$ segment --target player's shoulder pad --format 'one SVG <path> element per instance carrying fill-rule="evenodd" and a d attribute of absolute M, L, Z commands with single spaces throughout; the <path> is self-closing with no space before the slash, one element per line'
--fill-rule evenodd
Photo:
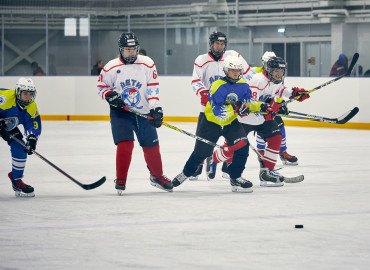
<path fill-rule="evenodd" d="M 243 80 L 245 79 L 240 79 L 235 83 L 242 84 L 243 83 L 248 84 L 247 81 Z"/>
<path fill-rule="evenodd" d="M 16 98 L 16 95 L 15 90 L 7 89 L 0 89 L 0 105 L 3 105 L 7 107 L 11 107 L 15 102 Z M 5 105 L 6 104 L 8 105 Z"/>
<path fill-rule="evenodd" d="M 155 65 L 154 61 L 149 57 L 147 56 L 139 55 L 138 54 L 137 59 L 134 64 L 142 64 L 147 67 L 149 68 L 153 68 Z"/>
<path fill-rule="evenodd" d="M 205 64 L 205 63 L 210 61 L 214 61 L 209 55 L 208 53 L 200 55 L 195 59 L 194 64 L 195 64 L 199 66 L 201 66 Z"/>
<path fill-rule="evenodd" d="M 211 86 L 211 88 L 212 92 L 213 92 L 219 88 L 221 86 L 227 83 L 225 80 L 219 79 L 215 81 L 214 81 Z"/>
<path fill-rule="evenodd" d="M 39 114 L 37 109 L 37 105 L 36 102 L 32 102 L 32 103 L 26 106 L 25 109 L 29 115 L 33 118 L 37 117 Z"/>
<path fill-rule="evenodd" d="M 108 62 L 104 67 L 103 69 L 106 73 L 107 72 L 120 66 L 124 65 L 124 64 L 119 57 L 114 59 L 113 59 Z"/>

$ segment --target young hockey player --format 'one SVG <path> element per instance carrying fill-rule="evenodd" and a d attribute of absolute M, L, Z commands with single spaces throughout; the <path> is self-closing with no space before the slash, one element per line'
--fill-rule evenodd
<path fill-rule="evenodd" d="M 171 182 L 167 177 L 163 175 L 162 162 L 156 128 L 161 126 L 163 118 L 163 114 L 162 109 L 159 105 L 159 88 L 158 77 L 155 64 L 151 58 L 142 55 L 138 55 L 139 47 L 139 42 L 136 36 L 131 32 L 123 32 L 120 36 L 118 42 L 120 56 L 105 65 L 99 77 L 98 84 L 99 95 L 109 103 L 112 132 L 114 142 L 117 146 L 116 159 L 116 174 L 115 187 L 119 196 L 125 190 L 128 172 L 131 161 L 132 153 L 134 145 L 134 132 L 143 150 L 145 160 L 150 172 L 150 180 L 152 185 L 167 191 L 172 191 L 173 187 Z M 140 113 L 150 115 L 153 119 L 149 120 L 124 110 L 124 106 L 136 110 Z"/>
<path fill-rule="evenodd" d="M 298 159 L 295 155 L 291 155 L 287 152 L 286 137 L 286 133 L 285 126 L 283 120 L 280 116 L 276 116 L 275 121 L 277 122 L 281 132 L 282 137 L 282 141 L 279 153 L 280 158 L 283 164 L 288 165 L 298 165 Z M 275 53 L 271 51 L 266 51 L 262 57 L 262 61 L 263 67 L 258 67 L 254 68 L 255 72 L 258 73 L 262 72 L 266 70 L 267 63 L 270 58 L 272 57 L 276 57 Z M 264 151 L 266 147 L 266 143 L 258 133 L 257 134 L 257 148 L 259 152 L 263 155 Z M 287 114 L 288 112 L 287 106 L 282 105 L 280 111 L 281 114 Z M 283 98 L 277 98 L 277 103 L 281 104 L 283 102 Z"/>
<path fill-rule="evenodd" d="M 31 155 L 36 148 L 37 140 L 41 133 L 41 119 L 35 102 L 36 92 L 36 88 L 31 78 L 20 78 L 16 84 L 15 90 L 6 89 L 0 88 L 0 136 L 9 144 L 12 158 L 12 171 L 8 174 L 16 197 L 34 197 L 34 189 L 32 186 L 25 184 L 22 180 L 27 158 L 27 154 Z M 17 125 L 22 124 L 24 128 L 24 133 L 26 137 L 25 147 L 18 142 L 15 141 L 12 137 L 16 138 L 23 141 L 23 136 Z"/>
<path fill-rule="evenodd" d="M 249 111 L 246 105 L 251 99 L 251 92 L 246 81 L 240 78 L 243 71 L 243 61 L 237 56 L 227 56 L 224 61 L 224 71 L 226 76 L 213 82 L 209 94 L 209 98 L 204 111 L 205 117 L 202 118 L 198 125 L 197 132 L 198 136 L 206 139 L 212 142 L 216 143 L 221 135 L 225 137 L 228 143 L 229 149 L 234 153 L 233 163 L 229 166 L 230 180 L 231 187 L 233 192 L 238 191 L 251 192 L 252 183 L 242 177 L 242 173 L 245 167 L 248 155 L 248 143 L 246 140 L 246 135 L 237 118 L 238 115 L 245 115 Z M 194 174 L 200 164 L 208 157 L 212 155 L 213 150 L 213 146 L 197 140 L 195 144 L 194 150 L 185 165 L 183 171 L 174 178 L 172 182 L 175 187 L 179 186 L 182 183 L 188 178 Z"/>
<path fill-rule="evenodd" d="M 267 64 L 266 71 L 254 75 L 249 81 L 249 86 L 252 92 L 253 99 L 263 103 L 255 107 L 254 110 L 264 112 L 267 114 L 250 114 L 247 116 L 238 118 L 244 129 L 247 134 L 252 131 L 257 131 L 260 135 L 267 143 L 267 147 L 264 153 L 259 176 L 261 181 L 260 186 L 283 186 L 284 182 L 287 178 L 277 173 L 274 169 L 279 153 L 281 142 L 281 133 L 277 123 L 274 119 L 275 114 L 279 111 L 279 105 L 275 102 L 275 98 L 287 97 L 291 99 L 300 96 L 298 101 L 302 101 L 310 97 L 308 94 L 298 94 L 307 91 L 303 89 L 295 87 L 292 89 L 285 87 L 282 83 L 286 68 L 286 63 L 282 58 L 276 57 L 271 57 Z M 233 163 L 232 153 L 219 149 L 213 153 L 213 162 L 217 163 L 231 159 Z M 214 166 L 210 165 L 210 169 L 207 176 L 212 179 L 215 173 Z M 207 163 L 212 165 L 212 160 L 208 160 Z M 295 179 L 289 179 L 290 183 Z"/>
<path fill-rule="evenodd" d="M 208 93 L 213 82 L 220 78 L 224 77 L 223 65 L 224 59 L 228 56 L 236 56 L 241 60 L 244 71 L 242 75 L 245 80 L 249 79 L 252 72 L 249 65 L 239 53 L 233 50 L 226 50 L 227 46 L 227 38 L 225 34 L 221 32 L 213 32 L 209 38 L 210 51 L 208 53 L 200 55 L 195 59 L 192 78 L 192 88 L 194 92 L 200 99 L 201 106 L 198 121 L 196 135 L 199 136 L 198 129 L 199 126 L 204 117 L 204 110 L 208 100 Z M 203 167 L 203 163 L 198 166 L 198 167 L 195 173 L 190 179 L 195 181 L 202 172 Z"/>

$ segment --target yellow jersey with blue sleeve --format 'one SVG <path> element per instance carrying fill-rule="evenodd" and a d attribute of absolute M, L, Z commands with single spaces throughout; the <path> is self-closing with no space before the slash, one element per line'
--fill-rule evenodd
<path fill-rule="evenodd" d="M 30 134 L 34 134 L 38 138 L 41 133 L 41 119 L 35 102 L 31 102 L 29 105 L 25 106 L 23 110 L 17 105 L 16 94 L 15 90 L 0 88 L 0 118 L 5 118 L 14 117 L 18 118 L 18 122 L 23 125 L 24 129 L 24 133 L 26 136 Z"/>
<path fill-rule="evenodd" d="M 225 126 L 231 124 L 236 118 L 237 120 L 238 114 L 234 110 L 233 106 L 237 101 L 241 101 L 243 103 L 247 103 L 251 102 L 252 96 L 251 91 L 248 84 L 245 80 L 241 79 L 234 83 L 230 83 L 224 78 L 215 81 L 211 86 L 210 90 L 207 104 L 204 112 L 206 117 L 208 121 L 215 123 L 221 126 Z"/>

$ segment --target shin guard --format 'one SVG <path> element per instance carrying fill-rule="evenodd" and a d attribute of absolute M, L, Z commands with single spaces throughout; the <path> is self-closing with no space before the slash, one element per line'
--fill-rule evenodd
<path fill-rule="evenodd" d="M 159 178 L 163 175 L 163 171 L 162 162 L 161 156 L 159 148 L 159 145 L 157 145 L 153 147 L 141 147 L 143 148 L 144 156 L 146 162 L 152 176 Z"/>
<path fill-rule="evenodd" d="M 123 141 L 119 143 L 118 143 L 117 147 L 116 158 L 116 175 L 117 179 L 127 179 L 128 170 L 131 162 L 133 148 L 134 146 L 134 142 L 132 141 Z"/>
<path fill-rule="evenodd" d="M 279 152 L 282 139 L 282 137 L 280 134 L 266 139 L 267 145 L 267 146 L 264 153 L 263 163 L 264 167 L 269 169 L 272 170 L 275 168 L 275 165 L 279 156 Z"/>

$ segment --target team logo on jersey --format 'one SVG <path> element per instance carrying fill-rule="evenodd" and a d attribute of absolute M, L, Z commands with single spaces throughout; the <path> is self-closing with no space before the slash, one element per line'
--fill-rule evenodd
<path fill-rule="evenodd" d="M 2 105 L 6 103 L 6 98 L 3 94 L 1 97 L 0 95 L 0 105 Z"/>
<path fill-rule="evenodd" d="M 234 104 L 238 101 L 238 97 L 236 93 L 229 93 L 226 98 L 225 103 L 227 105 L 236 105 Z"/>
<path fill-rule="evenodd" d="M 128 87 L 123 89 L 122 98 L 122 99 L 127 106 L 129 107 L 133 107 L 139 109 L 143 108 L 143 106 L 138 106 L 136 105 L 140 103 L 141 97 L 139 91 L 134 87 L 128 88 Z"/>

